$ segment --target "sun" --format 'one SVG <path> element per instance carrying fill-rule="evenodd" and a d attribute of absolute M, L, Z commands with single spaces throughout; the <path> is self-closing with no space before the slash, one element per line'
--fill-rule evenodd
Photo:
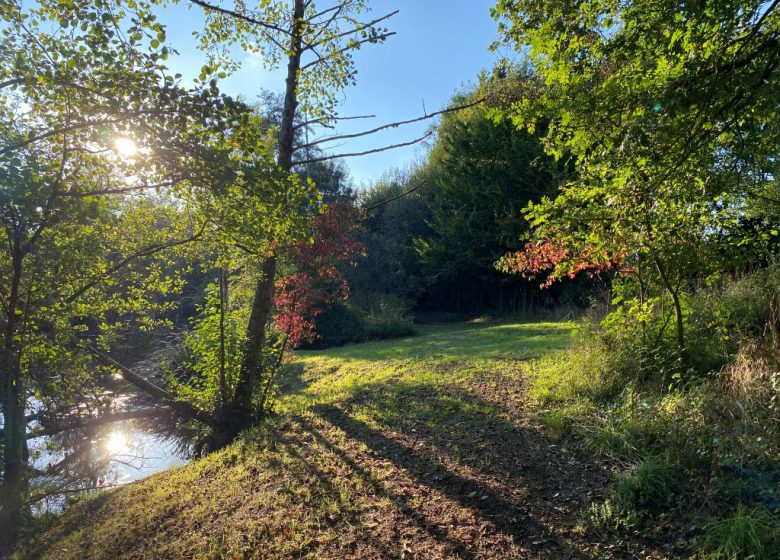
<path fill-rule="evenodd" d="M 127 446 L 127 438 L 123 432 L 119 431 L 113 431 L 110 435 L 106 442 L 106 449 L 109 454 L 114 455 L 119 454 L 126 450 Z"/>
<path fill-rule="evenodd" d="M 118 137 L 114 139 L 113 143 L 116 150 L 120 155 L 126 157 L 130 157 L 134 156 L 138 152 L 138 148 L 134 140 L 128 137 Z"/>

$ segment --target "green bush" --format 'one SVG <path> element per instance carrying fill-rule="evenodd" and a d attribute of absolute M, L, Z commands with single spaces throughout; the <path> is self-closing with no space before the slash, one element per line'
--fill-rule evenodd
<path fill-rule="evenodd" d="M 775 334 L 780 327 L 780 266 L 776 265 L 755 272 L 730 282 L 725 287 L 723 291 L 722 305 L 730 311 L 730 321 L 734 329 L 744 336 L 750 336 L 756 338 Z"/>
<path fill-rule="evenodd" d="M 775 267 L 687 294 L 683 301 L 687 338 L 688 368 L 680 374 L 673 329 L 667 327 L 668 308 L 650 306 L 644 315 L 625 302 L 599 326 L 587 325 L 580 344 L 572 349 L 538 361 L 531 370 L 529 400 L 538 407 L 538 416 L 557 438 L 574 432 L 589 451 L 607 458 L 614 468 L 614 482 L 606 498 L 592 504 L 587 516 L 593 529 L 613 531 L 655 531 L 706 527 L 691 550 L 702 560 L 780 558 L 778 532 L 780 528 L 780 350 L 777 339 L 780 274 Z"/>
<path fill-rule="evenodd" d="M 316 327 L 318 338 L 306 347 L 311 348 L 323 348 L 367 341 L 415 335 L 414 326 L 408 303 L 397 296 L 382 294 L 355 294 L 347 303 L 337 302 L 317 318 Z"/>
<path fill-rule="evenodd" d="M 662 454 L 648 457 L 619 476 L 614 489 L 615 502 L 625 510 L 645 510 L 658 513 L 674 506 L 680 497 L 680 492 L 684 485 L 684 472 L 669 452 Z"/>

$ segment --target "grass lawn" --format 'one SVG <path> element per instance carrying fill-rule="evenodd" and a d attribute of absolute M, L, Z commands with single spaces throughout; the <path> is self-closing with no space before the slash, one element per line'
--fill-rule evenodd
<path fill-rule="evenodd" d="M 274 418 L 226 449 L 191 464 L 79 502 L 16 554 L 20 558 L 320 558 L 324 559 L 449 558 L 663 558 L 652 543 L 617 541 L 591 532 L 583 522 L 583 512 L 606 492 L 610 474 L 569 442 L 552 440 L 525 411 L 525 378 L 531 361 L 571 345 L 573 322 L 425 325 L 417 337 L 363 344 L 319 352 L 299 352 L 285 373 Z"/>

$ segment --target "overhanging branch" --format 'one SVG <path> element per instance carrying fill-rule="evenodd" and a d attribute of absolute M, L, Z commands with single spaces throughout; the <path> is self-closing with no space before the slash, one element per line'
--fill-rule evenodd
<path fill-rule="evenodd" d="M 86 283 L 65 299 L 66 303 L 71 303 L 80 297 L 99 282 L 100 279 L 117 272 L 139 258 L 153 255 L 161 251 L 183 245 L 196 240 L 202 236 L 206 227 L 205 222 L 198 232 L 187 238 L 154 245 L 145 248 L 127 257 L 95 278 Z"/>
<path fill-rule="evenodd" d="M 483 103 L 486 99 L 482 98 L 476 101 L 462 105 L 452 107 L 411 119 L 390 123 L 368 130 L 356 133 L 330 136 L 322 138 L 300 146 L 295 149 L 297 150 L 311 148 L 321 144 L 335 141 L 346 140 L 371 135 L 386 130 L 431 119 L 444 114 L 455 112 L 467 109 Z"/>
<path fill-rule="evenodd" d="M 204 423 L 208 423 L 211 419 L 205 414 L 190 404 L 176 399 L 174 395 L 138 374 L 112 358 L 104 352 L 93 346 L 88 346 L 89 351 L 102 363 L 117 370 L 126 381 L 162 403 L 167 405 L 176 412 L 188 417 L 196 419 Z"/>
<path fill-rule="evenodd" d="M 312 163 L 337 159 L 363 156 L 390 150 L 409 146 L 417 144 L 432 136 L 434 133 L 431 131 L 418 138 L 408 142 L 390 145 L 374 149 L 358 152 L 328 155 L 305 160 L 295 161 L 293 165 L 304 165 Z"/>

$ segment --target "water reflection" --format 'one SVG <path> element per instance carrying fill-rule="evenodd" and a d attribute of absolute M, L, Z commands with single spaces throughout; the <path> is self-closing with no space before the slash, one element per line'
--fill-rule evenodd
<path fill-rule="evenodd" d="M 107 439 L 105 447 L 108 454 L 112 455 L 121 453 L 127 450 L 128 446 L 128 440 L 125 434 L 119 430 L 113 430 Z"/>
<path fill-rule="evenodd" d="M 31 463 L 37 474 L 32 480 L 35 511 L 59 511 L 70 496 L 80 495 L 86 492 L 122 485 L 187 462 L 187 451 L 179 441 L 158 432 L 153 425 L 141 420 L 127 420 L 90 431 L 74 431 L 56 436 L 36 438 L 30 441 Z"/>

